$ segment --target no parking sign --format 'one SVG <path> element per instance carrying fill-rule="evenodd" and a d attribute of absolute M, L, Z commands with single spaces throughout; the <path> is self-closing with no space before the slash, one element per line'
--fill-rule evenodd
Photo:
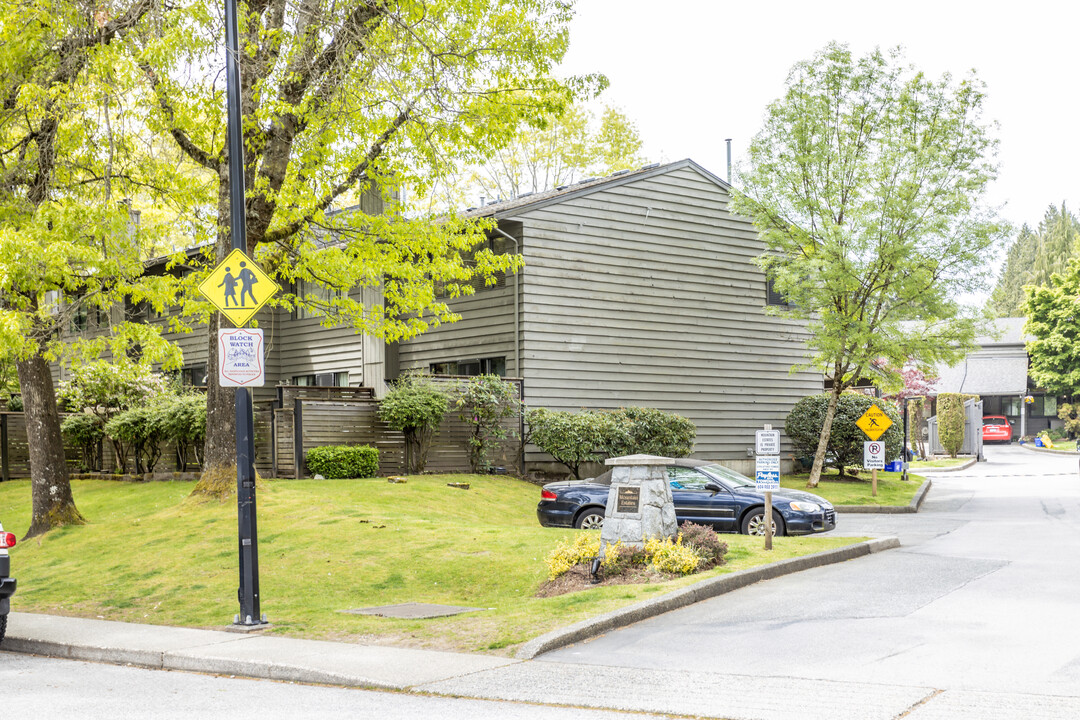
<path fill-rule="evenodd" d="M 883 442 L 879 441 L 866 441 L 864 444 L 864 457 L 863 468 L 873 470 L 884 470 L 885 466 L 885 447 Z"/>

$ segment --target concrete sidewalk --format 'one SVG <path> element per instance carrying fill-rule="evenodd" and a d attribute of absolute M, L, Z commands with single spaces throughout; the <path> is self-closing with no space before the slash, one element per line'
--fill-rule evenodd
<path fill-rule="evenodd" d="M 244 633 L 137 624 L 13 612 L 9 617 L 8 634 L 0 649 L 77 660 L 298 682 L 384 689 L 403 689 L 513 664 L 518 661 L 490 656 L 277 637 L 256 632 Z"/>

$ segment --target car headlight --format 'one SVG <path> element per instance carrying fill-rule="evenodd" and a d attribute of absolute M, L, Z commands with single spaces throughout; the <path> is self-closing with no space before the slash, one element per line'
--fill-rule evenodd
<path fill-rule="evenodd" d="M 815 503 L 803 501 L 791 502 L 790 507 L 792 510 L 809 513 L 817 512 L 821 510 L 821 506 Z"/>

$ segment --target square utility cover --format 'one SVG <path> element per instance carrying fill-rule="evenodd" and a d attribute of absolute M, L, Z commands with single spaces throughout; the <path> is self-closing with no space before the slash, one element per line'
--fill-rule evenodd
<path fill-rule="evenodd" d="M 484 610 L 485 608 L 468 607 L 411 602 L 399 604 L 348 610 L 342 611 L 350 614 L 374 615 L 405 619 L 420 619 L 450 616 L 463 613 Z"/>

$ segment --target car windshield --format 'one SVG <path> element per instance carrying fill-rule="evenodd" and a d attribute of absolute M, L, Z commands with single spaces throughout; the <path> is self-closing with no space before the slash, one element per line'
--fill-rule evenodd
<path fill-rule="evenodd" d="M 984 425 L 996 425 L 1000 426 L 1007 425 L 1008 421 L 1004 418 L 998 417 L 989 417 L 984 419 Z"/>
<path fill-rule="evenodd" d="M 731 487 L 749 487 L 756 488 L 756 482 L 753 480 L 731 469 L 719 464 L 710 464 L 708 465 L 700 466 L 696 469 L 704 471 L 717 478 L 722 480 Z"/>

